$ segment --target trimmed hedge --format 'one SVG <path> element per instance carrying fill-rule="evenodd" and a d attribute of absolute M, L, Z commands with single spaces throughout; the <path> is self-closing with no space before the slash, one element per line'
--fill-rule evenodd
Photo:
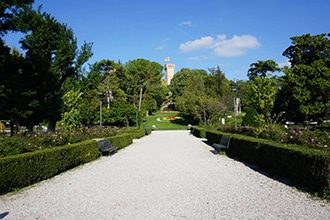
<path fill-rule="evenodd" d="M 205 138 L 206 136 L 206 129 L 198 127 L 193 126 L 192 128 L 191 126 L 191 133 L 195 136 L 201 138 Z"/>
<path fill-rule="evenodd" d="M 229 149 L 227 151 L 227 155 L 230 157 L 235 157 L 241 160 L 255 164 L 272 173 L 280 176 L 288 178 L 298 185 L 307 187 L 314 192 L 322 192 L 330 189 L 330 156 L 328 152 L 297 145 L 283 144 L 267 140 L 255 138 L 237 134 L 231 134 L 214 131 L 206 131 L 206 137 L 209 144 L 218 143 L 223 135 L 231 136 L 232 137 Z M 205 131 L 206 130 L 195 126 L 194 130 L 200 130 L 197 134 Z"/>
<path fill-rule="evenodd" d="M 25 187 L 38 182 L 52 177 L 60 173 L 68 170 L 77 166 L 94 160 L 100 157 L 99 146 L 96 140 L 90 140 L 61 147 L 51 148 L 39 151 L 17 155 L 0 158 L 0 194 L 6 193 L 15 189 Z M 134 134 L 123 134 L 115 136 L 106 137 L 106 139 L 110 140 L 112 144 L 120 149 L 126 147 L 132 143 Z"/>
<path fill-rule="evenodd" d="M 99 148 L 96 141 L 86 141 L 80 143 L 49 149 L 7 157 L 0 158 L 0 193 L 4 193 L 15 189 L 16 188 L 21 188 L 49 178 L 81 164 L 89 162 L 99 157 Z"/>
<path fill-rule="evenodd" d="M 133 143 L 133 134 L 121 134 L 123 135 L 118 135 L 110 137 L 104 138 L 109 140 L 110 140 L 110 141 L 113 146 L 117 146 L 120 149 L 124 148 Z"/>

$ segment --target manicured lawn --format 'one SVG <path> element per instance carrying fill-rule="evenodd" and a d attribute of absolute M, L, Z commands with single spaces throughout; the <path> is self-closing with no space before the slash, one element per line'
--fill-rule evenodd
<path fill-rule="evenodd" d="M 148 116 L 143 124 L 143 126 L 150 126 L 154 125 L 156 126 L 156 130 L 186 130 L 187 128 L 188 123 L 181 117 L 179 112 L 166 112 L 158 111 L 152 115 Z"/>

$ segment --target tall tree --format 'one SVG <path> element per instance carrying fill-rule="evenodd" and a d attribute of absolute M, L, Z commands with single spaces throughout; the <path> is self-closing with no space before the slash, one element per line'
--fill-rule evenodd
<path fill-rule="evenodd" d="M 129 102 L 134 103 L 134 105 L 139 107 L 140 111 L 142 106 L 144 110 L 150 112 L 154 111 L 157 106 L 156 98 L 157 94 L 156 89 L 158 86 L 162 86 L 162 73 L 163 67 L 161 64 L 143 59 L 142 58 L 134 60 L 128 61 L 125 65 L 128 75 L 128 79 L 131 86 L 127 89 L 126 93 L 128 94 Z"/>
<path fill-rule="evenodd" d="M 262 77 L 266 77 L 267 75 L 267 73 L 272 72 L 279 71 L 281 70 L 278 65 L 274 60 L 268 60 L 264 61 L 258 60 L 258 62 L 254 63 L 251 64 L 247 75 L 250 80 L 252 80 L 257 77 L 259 76 Z"/>
<path fill-rule="evenodd" d="M 246 92 L 249 99 L 245 99 L 246 105 L 247 107 L 255 109 L 258 113 L 262 122 L 271 123 L 272 121 L 272 114 L 276 97 L 277 96 L 278 86 L 278 80 L 274 78 L 266 77 L 256 77 L 256 78 L 248 83 L 248 90 L 244 91 Z"/>
<path fill-rule="evenodd" d="M 223 102 L 225 97 L 230 93 L 230 89 L 229 82 L 225 75 L 221 70 L 219 66 L 216 68 L 211 68 L 209 69 L 210 75 L 208 75 L 208 79 L 206 83 L 207 84 L 206 88 L 207 94 L 218 99 L 219 101 Z"/>
<path fill-rule="evenodd" d="M 204 78 L 200 75 L 191 75 L 187 81 L 184 89 L 182 95 L 176 98 L 176 108 L 181 112 L 188 118 L 192 120 L 193 123 L 198 123 L 202 121 L 203 121 L 204 110 L 205 108 L 204 100 L 206 100 L 205 87 L 204 82 Z"/>
<path fill-rule="evenodd" d="M 54 17 L 47 13 L 40 13 L 40 7 L 38 12 L 32 10 L 29 12 L 32 19 L 29 26 L 30 32 L 20 41 L 24 50 L 26 50 L 26 59 L 28 66 L 27 72 L 30 74 L 30 87 L 36 90 L 35 100 L 37 100 L 37 104 L 33 109 L 33 114 L 30 119 L 31 122 L 40 122 L 46 119 L 49 123 L 49 130 L 55 129 L 56 121 L 60 119 L 61 114 L 62 98 L 63 93 L 61 87 L 64 81 L 69 77 L 76 76 L 82 64 L 92 55 L 91 50 L 91 44 L 84 43 L 80 51 L 77 48 L 77 41 L 73 34 L 73 31 L 64 24 L 59 23 Z"/>
<path fill-rule="evenodd" d="M 181 70 L 176 73 L 171 81 L 171 83 L 169 86 L 169 88 L 172 94 L 172 98 L 175 100 L 177 99 L 175 98 L 182 96 L 186 86 L 187 86 L 189 79 L 194 75 L 200 75 L 204 77 L 208 76 L 207 75 L 207 72 L 204 70 L 198 69 L 194 69 L 182 68 Z"/>
<path fill-rule="evenodd" d="M 25 8 L 30 7 L 34 1 L 35 0 L 4 0 L 0 2 L 0 36 L 4 34 L 8 31 L 17 31 L 18 29 L 16 21 L 19 15 Z"/>
<path fill-rule="evenodd" d="M 288 57 L 291 64 L 291 66 L 284 69 L 283 85 L 281 89 L 282 93 L 287 95 L 286 97 L 289 101 L 285 107 L 287 110 L 287 115 L 298 121 L 323 119 L 330 116 L 330 79 L 330 34 L 320 34 L 316 35 L 304 34 L 306 35 L 291 37 L 292 45 L 287 48 L 283 53 L 284 56 Z"/>

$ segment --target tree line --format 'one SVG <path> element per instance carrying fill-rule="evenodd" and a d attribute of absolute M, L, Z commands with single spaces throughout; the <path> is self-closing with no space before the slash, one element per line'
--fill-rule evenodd
<path fill-rule="evenodd" d="M 205 70 L 183 68 L 176 73 L 169 87 L 163 81 L 163 66 L 158 63 L 140 58 L 123 63 L 111 60 L 102 60 L 90 65 L 87 72 L 86 63 L 92 55 L 92 43 L 86 42 L 79 47 L 73 30 L 65 24 L 59 22 L 51 15 L 42 11 L 40 6 L 37 11 L 32 8 L 33 0 L 17 0 L 10 3 L 0 2 L 0 119 L 10 120 L 12 131 L 20 125 L 24 125 L 31 131 L 36 124 L 47 123 L 50 130 L 54 130 L 56 125 L 70 131 L 83 126 L 92 126 L 100 123 L 99 110 L 102 103 L 103 125 L 120 126 L 133 126 L 141 124 L 145 116 L 159 109 L 166 102 L 171 102 L 173 107 L 183 113 L 187 122 L 214 125 L 229 111 L 233 109 L 233 96 L 240 97 L 242 109 L 247 112 L 253 112 L 253 124 L 273 123 L 280 114 L 283 120 L 302 121 L 328 119 L 330 112 L 330 58 L 329 54 L 330 48 L 329 34 L 306 35 L 291 37 L 292 45 L 283 51 L 283 56 L 288 58 L 290 65 L 281 69 L 274 60 L 258 61 L 251 64 L 247 74 L 249 80 L 232 81 L 227 79 L 224 72 L 218 67 Z M 2 38 L 9 32 L 21 32 L 24 36 L 19 42 L 23 51 L 7 46 Z M 277 71 L 283 72 L 282 76 L 272 75 Z"/>
<path fill-rule="evenodd" d="M 210 125 L 215 125 L 220 123 L 219 119 L 225 116 L 228 111 L 233 109 L 234 104 L 233 99 L 236 96 L 240 98 L 240 105 L 250 119 L 242 122 L 246 125 L 258 126 L 283 121 L 293 121 L 299 123 L 314 121 L 319 122 L 330 119 L 330 34 L 319 34 L 315 35 L 305 34 L 304 35 L 291 37 L 292 44 L 283 51 L 282 55 L 288 58 L 289 65 L 282 68 L 273 60 L 259 60 L 251 65 L 247 72 L 248 80 L 228 81 L 219 67 L 210 69 L 208 74 L 205 70 L 195 70 L 183 69 L 176 73 L 171 83 L 170 89 L 173 93 L 177 109 L 192 118 L 195 123 L 201 122 Z M 283 74 L 273 74 L 280 71 Z"/>

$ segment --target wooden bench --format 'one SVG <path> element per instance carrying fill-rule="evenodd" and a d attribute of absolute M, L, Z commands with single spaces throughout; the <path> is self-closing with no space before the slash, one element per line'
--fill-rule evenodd
<path fill-rule="evenodd" d="M 231 137 L 223 135 L 221 138 L 219 145 L 218 143 L 215 143 L 211 146 L 220 153 L 221 153 L 221 150 L 224 149 L 228 149 L 230 144 Z"/>
<path fill-rule="evenodd" d="M 111 155 L 109 154 L 117 150 L 119 148 L 117 147 L 112 145 L 110 141 L 111 140 L 104 139 L 100 139 L 102 140 L 97 140 L 97 142 L 99 146 L 100 153 L 102 156 L 107 155 Z"/>

